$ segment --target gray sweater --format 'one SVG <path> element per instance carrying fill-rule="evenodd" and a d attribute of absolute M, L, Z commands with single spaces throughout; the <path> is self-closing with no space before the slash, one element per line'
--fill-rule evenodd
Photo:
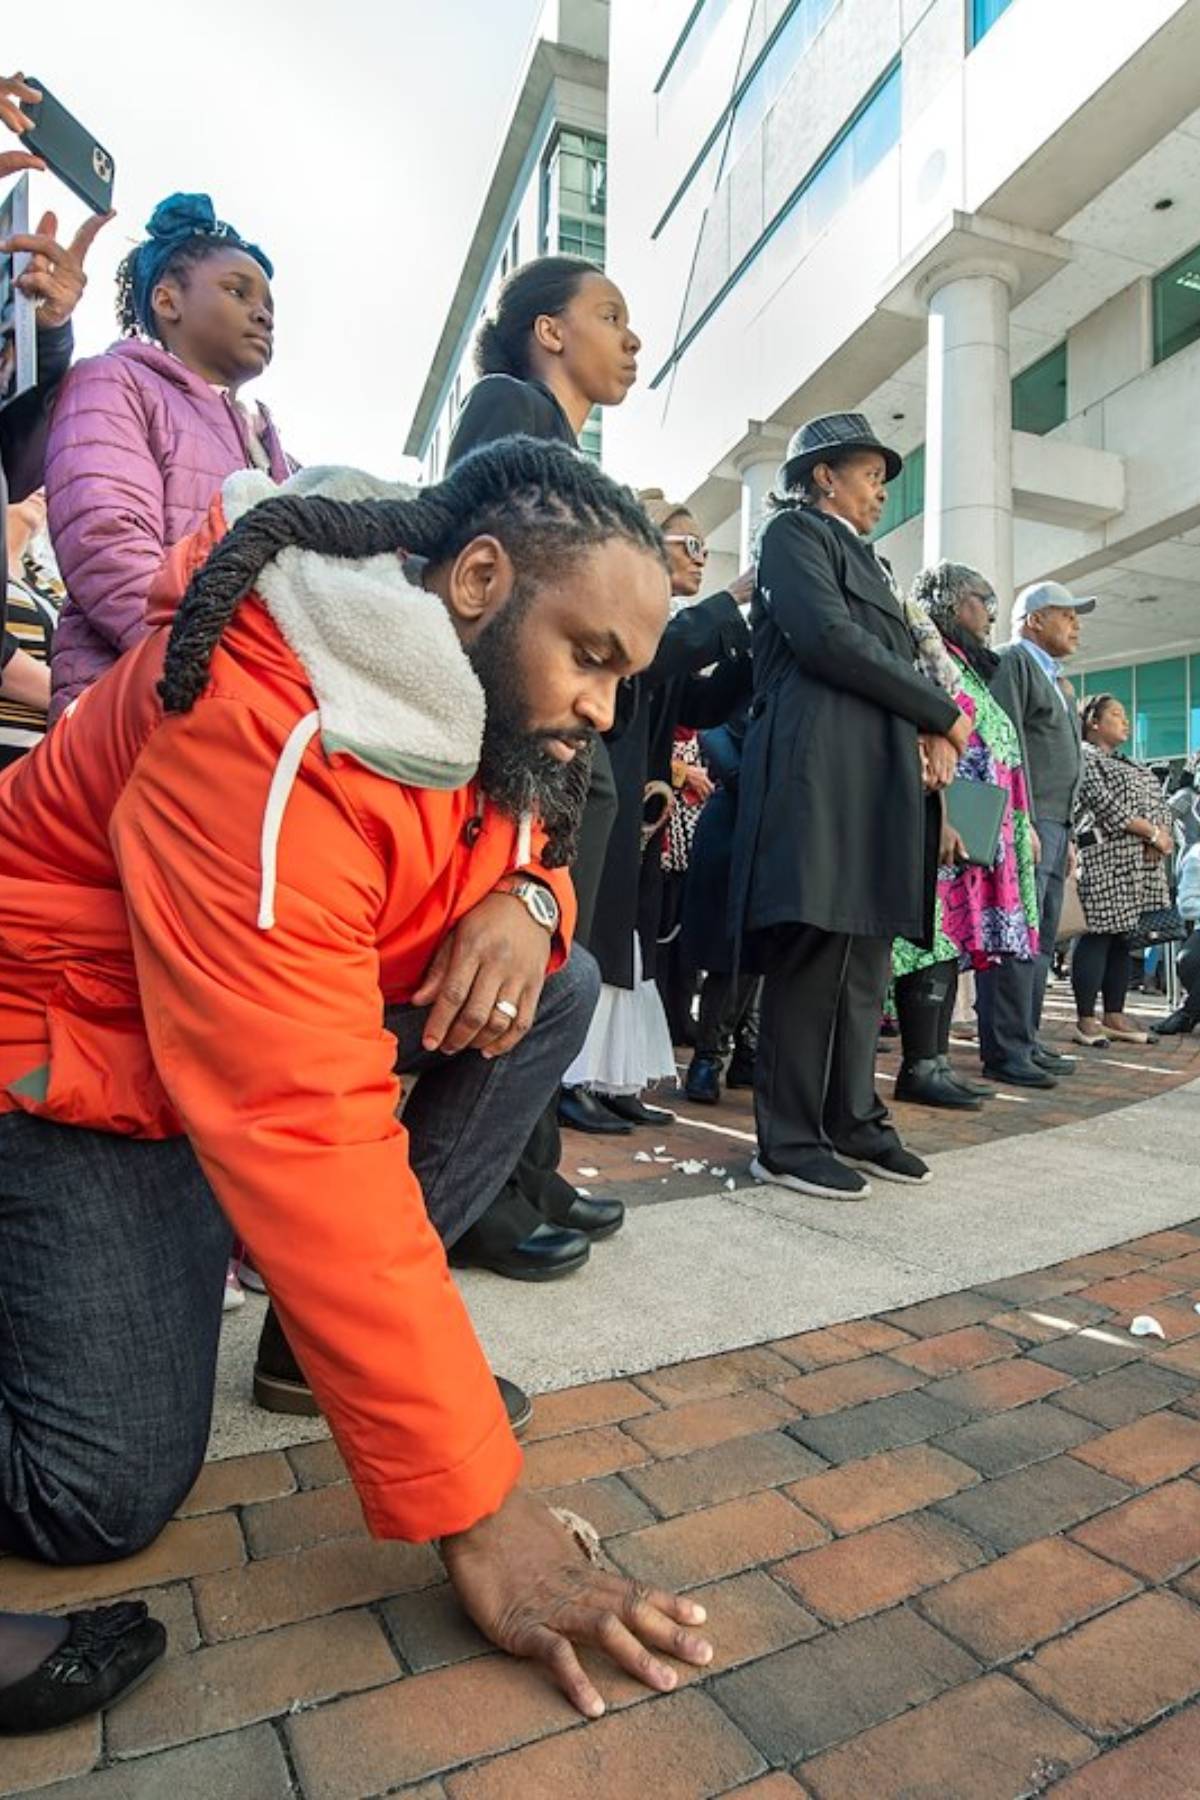
<path fill-rule="evenodd" d="M 1022 742 L 1026 774 L 1031 790 L 1034 820 L 1071 825 L 1082 774 L 1081 736 L 1074 710 L 1065 706 L 1052 681 L 1028 652 L 1014 642 L 999 652 L 1000 666 L 990 687 L 993 696 L 1015 722 Z"/>

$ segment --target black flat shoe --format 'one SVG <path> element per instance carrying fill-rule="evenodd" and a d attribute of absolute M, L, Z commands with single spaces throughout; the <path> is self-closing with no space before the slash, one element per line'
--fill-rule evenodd
<path fill-rule="evenodd" d="M 621 1201 L 609 1198 L 578 1195 L 567 1211 L 563 1223 L 569 1230 L 585 1233 L 590 1240 L 597 1240 L 611 1236 L 620 1230 L 625 1220 L 625 1205 Z"/>
<path fill-rule="evenodd" d="M 943 1070 L 935 1057 L 902 1064 L 895 1085 L 895 1098 L 900 1101 L 946 1110 L 982 1110 L 982 1099 L 962 1089 L 948 1072 Z"/>
<path fill-rule="evenodd" d="M 676 1122 L 676 1116 L 673 1112 L 646 1104 L 638 1095 L 597 1096 L 606 1110 L 619 1120 L 635 1126 L 649 1126 L 666 1127 Z"/>
<path fill-rule="evenodd" d="M 715 1105 L 721 1101 L 721 1063 L 714 1058 L 695 1056 L 689 1068 L 685 1080 L 685 1097 L 694 1104 Z"/>
<path fill-rule="evenodd" d="M 590 1255 L 590 1242 L 586 1233 L 545 1223 L 537 1226 L 533 1232 L 504 1252 L 492 1253 L 475 1251 L 455 1246 L 449 1252 L 449 1262 L 453 1267 L 483 1269 L 508 1279 L 528 1281 L 546 1281 L 564 1277 L 583 1267 Z"/>
<path fill-rule="evenodd" d="M 736 1048 L 725 1075 L 725 1084 L 728 1089 L 753 1089 L 755 1084 L 755 1058 L 750 1055 L 744 1055 Z"/>
<path fill-rule="evenodd" d="M 63 1643 L 27 1676 L 0 1689 L 0 1735 L 23 1735 L 59 1729 L 116 1703 L 143 1681 L 164 1652 L 167 1640 L 164 1625 L 149 1616 L 145 1602 L 125 1602 L 67 1615 L 68 1633 Z"/>
<path fill-rule="evenodd" d="M 983 1065 L 983 1075 L 995 1083 L 1042 1089 L 1052 1089 L 1058 1085 L 1057 1078 L 1046 1070 L 1039 1068 L 1032 1060 L 1026 1064 L 1004 1063 Z"/>
<path fill-rule="evenodd" d="M 1193 1032 L 1200 1023 L 1200 1012 L 1194 1012 L 1183 1006 L 1156 1025 L 1155 1029 L 1158 1036 L 1188 1035 Z"/>
<path fill-rule="evenodd" d="M 505 1378 L 496 1375 L 495 1380 L 506 1410 L 510 1427 L 515 1435 L 520 1436 L 530 1424 L 533 1412 L 533 1404 L 529 1396 L 516 1384 Z"/>
<path fill-rule="evenodd" d="M 629 1135 L 633 1128 L 631 1123 L 620 1119 L 603 1105 L 597 1096 L 584 1088 L 564 1088 L 560 1092 L 558 1107 L 558 1121 L 563 1126 L 587 1133 L 602 1135 Z"/>

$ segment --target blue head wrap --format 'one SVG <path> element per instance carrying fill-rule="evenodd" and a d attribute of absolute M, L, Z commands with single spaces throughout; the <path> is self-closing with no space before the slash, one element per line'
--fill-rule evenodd
<path fill-rule="evenodd" d="M 233 249 L 241 250 L 256 260 L 269 279 L 274 276 L 273 264 L 261 248 L 244 240 L 232 226 L 218 219 L 209 195 L 175 193 L 159 204 L 148 222 L 148 239 L 138 247 L 131 260 L 130 269 L 133 306 L 139 323 L 145 331 L 152 334 L 154 327 L 151 299 L 154 290 L 171 259 L 182 246 L 196 239 L 217 239 Z"/>

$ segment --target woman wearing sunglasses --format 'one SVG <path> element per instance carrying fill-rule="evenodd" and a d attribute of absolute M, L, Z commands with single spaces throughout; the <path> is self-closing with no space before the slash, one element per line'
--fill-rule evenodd
<path fill-rule="evenodd" d="M 664 533 L 669 555 L 674 610 L 653 665 L 629 684 L 625 719 L 608 740 L 618 795 L 618 812 L 606 856 L 589 947 L 599 962 L 604 985 L 585 1046 L 565 1077 L 559 1117 L 578 1128 L 595 1130 L 594 1117 L 626 1127 L 667 1124 L 672 1115 L 643 1101 L 640 1091 L 652 1082 L 675 1078 L 674 1053 L 666 1015 L 654 978 L 663 884 L 662 851 L 668 816 L 664 811 L 646 842 L 643 827 L 647 787 L 670 790 L 675 730 L 681 724 L 702 728 L 723 722 L 750 691 L 749 632 L 739 609 L 753 594 L 753 574 L 741 575 L 731 588 L 697 602 L 708 554 L 700 528 L 683 504 L 669 501 L 658 488 L 639 493 L 644 508 Z M 711 784 L 693 779 L 696 791 Z"/>
<path fill-rule="evenodd" d="M 897 1099 L 943 1109 L 978 1110 L 995 1091 L 954 1074 L 949 1061 L 950 1032 L 959 971 L 985 969 L 1006 960 L 1032 961 L 1039 949 L 1035 867 L 1037 846 L 1017 727 L 989 690 L 1000 661 L 987 642 L 996 616 L 996 597 L 986 577 L 966 566 L 943 561 L 918 573 L 907 608 L 920 668 L 949 694 L 972 727 L 955 778 L 998 785 L 1009 796 L 993 867 L 958 866 L 953 841 L 944 834 L 932 946 L 924 949 L 901 937 L 893 946 L 896 1010 L 901 1032 L 903 1061 L 894 1092 Z"/>

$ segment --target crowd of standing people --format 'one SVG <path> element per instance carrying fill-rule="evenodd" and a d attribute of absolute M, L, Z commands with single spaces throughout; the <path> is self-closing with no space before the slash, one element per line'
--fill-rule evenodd
<path fill-rule="evenodd" d="M 931 1170 L 897 1135 L 874 1078 L 881 1017 L 894 1007 L 903 1047 L 897 1094 L 917 1104 L 975 1111 L 1001 1082 L 1048 1088 L 1072 1069 L 1038 1034 L 1065 887 L 1075 881 L 1086 924 L 1072 961 L 1080 1047 L 1146 1039 L 1124 1009 L 1132 944 L 1200 916 L 1200 820 L 1120 752 L 1129 723 L 1112 695 L 1077 709 L 1062 667 L 1094 602 L 1043 581 L 1018 597 L 1011 645 L 989 643 L 999 604 L 986 572 L 940 562 L 903 593 L 873 542 L 901 456 L 852 410 L 811 419 L 793 435 L 748 570 L 707 594 L 705 529 L 682 498 L 622 487 L 578 453 L 588 414 L 627 398 L 641 347 L 620 288 L 584 259 L 544 256 L 516 270 L 477 339 L 479 378 L 462 411 L 443 480 L 420 491 L 348 469 L 299 469 L 265 407 L 245 397 L 274 350 L 273 264 L 200 194 L 172 194 L 120 270 L 117 343 L 72 367 L 71 320 L 97 218 L 64 248 L 53 216 L 14 247 L 30 256 L 22 291 L 39 301 L 39 386 L 0 413 L 0 497 L 8 576 L 0 725 L 0 1314 L 0 1549 L 58 1564 L 121 1557 L 153 1540 L 187 1493 L 204 1457 L 230 1257 L 253 1266 L 269 1297 L 253 1381 L 260 1406 L 327 1416 L 376 1535 L 437 1540 L 461 1602 L 493 1642 L 545 1663 L 584 1714 L 603 1709 L 575 1646 L 594 1645 L 659 1690 L 678 1680 L 665 1655 L 704 1665 L 703 1608 L 589 1565 L 570 1530 L 518 1482 L 528 1396 L 488 1368 L 447 1264 L 532 1282 L 574 1275 L 626 1222 L 619 1198 L 583 1193 L 561 1172 L 563 1125 L 612 1137 L 669 1123 L 679 1045 L 693 1048 L 683 1092 L 710 1107 L 730 1085 L 754 1090 L 757 1178 L 812 1197 L 866 1200 L 874 1182 L 925 1185 Z M 51 1728 L 118 1698 L 163 1652 L 162 1626 L 130 1604 L 56 1618 L 0 1613 L 0 1732 Z M 984 1081 L 956 1074 L 947 1051 L 962 978 L 975 981 Z M 32 89 L 0 80 L 0 120 L 21 137 Z M 1200 1023 L 1199 978 L 1170 1022 L 1179 1033 Z M 1176 903 L 1166 881 L 1178 836 L 1185 840 Z M 38 163 L 21 150 L 0 154 L 0 176 Z"/>

